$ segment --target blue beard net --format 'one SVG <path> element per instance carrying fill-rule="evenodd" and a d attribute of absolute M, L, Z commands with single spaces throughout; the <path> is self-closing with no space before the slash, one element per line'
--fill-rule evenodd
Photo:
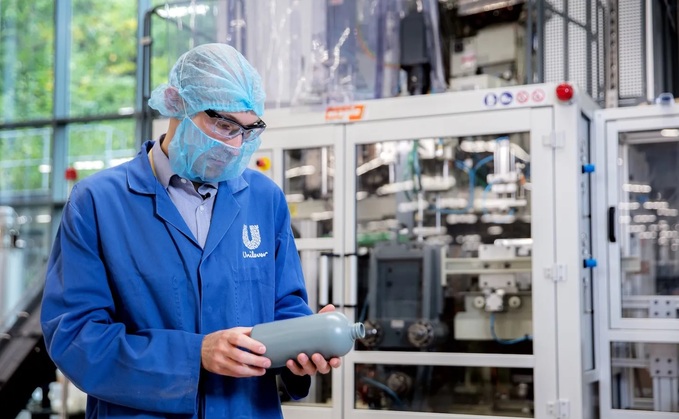
<path fill-rule="evenodd" d="M 206 134 L 188 117 L 184 118 L 177 128 L 168 148 L 169 159 L 172 170 L 178 175 L 189 180 L 202 183 L 217 182 L 233 179 L 241 175 L 247 166 L 252 156 L 261 144 L 261 138 L 242 143 L 241 147 L 234 147 L 214 139 Z"/>

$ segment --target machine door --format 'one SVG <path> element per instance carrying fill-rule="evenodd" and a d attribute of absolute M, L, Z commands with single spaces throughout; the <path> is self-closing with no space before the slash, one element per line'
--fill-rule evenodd
<path fill-rule="evenodd" d="M 350 274 L 345 285 L 347 312 L 366 325 L 366 335 L 345 358 L 344 418 L 385 418 L 436 417 L 467 418 L 548 417 L 548 401 L 557 399 L 555 283 L 544 276 L 555 265 L 554 220 L 554 149 L 542 143 L 554 129 L 551 107 L 443 113 L 453 97 L 442 95 L 422 99 L 417 110 L 409 100 L 366 104 L 366 113 L 376 118 L 346 125 L 347 200 L 346 205 L 345 253 L 356 254 L 348 260 Z"/>
<path fill-rule="evenodd" d="M 652 105 L 644 108 L 604 111 L 599 115 L 605 140 L 607 160 L 607 208 L 601 208 L 608 214 L 609 270 L 608 293 L 604 293 L 609 305 L 609 322 L 604 326 L 603 365 L 606 369 L 601 380 L 607 384 L 602 390 L 603 416 L 614 414 L 618 417 L 671 418 L 679 413 L 679 376 L 677 365 L 679 358 L 679 113 L 675 106 Z"/>
<path fill-rule="evenodd" d="M 340 311 L 343 305 L 341 288 L 344 265 L 341 258 L 343 234 L 342 215 L 344 198 L 343 189 L 343 168 L 338 162 L 342 157 L 341 140 L 344 129 L 341 125 L 322 124 L 301 126 L 285 125 L 290 121 L 283 117 L 278 120 L 274 111 L 267 115 L 267 122 L 271 128 L 264 133 L 262 146 L 251 162 L 251 167 L 262 171 L 274 179 L 284 191 L 291 214 L 291 222 L 301 260 L 311 308 L 316 311 L 332 302 Z M 284 391 L 281 392 L 285 416 L 302 419 L 323 417 L 341 419 L 341 374 L 336 370 L 328 374 L 313 377 L 309 396 L 299 401 L 286 400 Z"/>

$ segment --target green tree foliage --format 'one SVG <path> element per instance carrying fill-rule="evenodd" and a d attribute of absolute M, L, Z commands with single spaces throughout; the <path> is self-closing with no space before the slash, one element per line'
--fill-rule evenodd
<path fill-rule="evenodd" d="M 54 16 L 53 1 L 41 1 L 29 2 L 21 0 L 1 0 L 0 5 L 0 91 L 2 97 L 0 104 L 0 116 L 2 122 L 12 122 L 51 118 L 53 101 Z M 51 134 L 51 128 L 4 130 L 0 132 L 0 196 L 7 190 L 18 190 L 28 193 L 45 188 L 48 184 L 49 175 L 38 170 L 41 164 L 49 164 L 49 157 Z"/>
<path fill-rule="evenodd" d="M 5 191 L 11 190 L 31 194 L 46 189 L 49 185 L 48 169 L 50 162 L 49 157 L 52 132 L 51 128 L 33 128 L 29 129 L 17 129 L 0 132 L 0 195 Z"/>
<path fill-rule="evenodd" d="M 70 115 L 75 117 L 116 114 L 123 108 L 133 109 L 136 83 L 137 21 L 137 0 L 71 0 L 71 24 L 62 29 L 71 30 L 69 89 Z M 28 121 L 50 119 L 53 113 L 55 14 L 53 0 L 0 0 L 0 92 L 2 96 L 0 111 L 2 122 Z M 0 132 L 0 196 L 49 192 L 49 167 L 51 163 L 52 130 L 48 127 L 39 129 L 5 129 Z M 131 116 L 129 120 L 105 121 L 83 125 L 73 125 L 68 137 L 69 163 L 85 159 L 92 161 L 101 160 L 106 167 L 124 157 L 135 154 L 134 121 Z M 81 178 L 95 171 L 87 170 L 81 173 Z M 51 176 L 63 176 L 60 172 Z"/>
<path fill-rule="evenodd" d="M 69 81 L 69 115 L 73 117 L 110 115 L 133 109 L 135 101 L 137 38 L 137 0 L 58 0 L 71 2 Z M 55 0 L 0 0 L 0 107 L 1 123 L 51 119 L 53 114 L 55 18 Z M 225 32 L 226 26 L 217 24 L 224 16 L 223 2 L 207 0 L 195 3 L 205 12 L 153 16 L 151 30 L 152 37 L 151 88 L 167 81 L 168 73 L 178 57 L 193 46 L 218 40 L 217 31 Z M 38 134 L 31 130 L 17 129 L 0 131 L 0 195 L 34 192 L 48 193 L 52 132 L 48 126 Z M 134 121 L 131 116 L 129 120 L 105 121 L 70 126 L 68 132 L 69 163 L 103 161 L 105 167 L 135 153 Z M 190 2 L 169 1 L 167 8 L 189 6 Z M 80 170 L 81 178 L 99 169 Z M 164 0 L 153 0 L 154 5 L 165 4 Z M 50 176 L 63 176 L 60 172 Z"/>
<path fill-rule="evenodd" d="M 0 117 L 2 122 L 12 122 L 22 120 L 47 119 L 52 114 L 54 36 L 53 1 L 49 0 L 32 1 L 18 0 L 0 0 L 0 91 L 2 98 L 0 105 Z"/>
<path fill-rule="evenodd" d="M 137 152 L 134 135 L 135 124 L 133 119 L 126 119 L 114 121 L 104 121 L 85 124 L 73 124 L 69 126 L 69 166 L 76 167 L 78 174 L 78 180 L 82 179 L 97 171 L 120 163 L 125 159 L 134 156 Z"/>
<path fill-rule="evenodd" d="M 135 89 L 137 44 L 136 40 L 137 30 L 137 6 L 135 0 L 109 0 L 105 1 L 85 0 L 72 0 L 71 62 L 70 95 L 71 114 L 76 116 L 87 115 L 97 115 L 117 113 L 122 108 L 134 108 Z"/>

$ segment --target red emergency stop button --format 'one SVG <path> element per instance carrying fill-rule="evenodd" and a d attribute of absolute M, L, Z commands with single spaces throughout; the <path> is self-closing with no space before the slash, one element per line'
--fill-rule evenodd
<path fill-rule="evenodd" d="M 556 95 L 559 100 L 564 101 L 568 101 L 572 98 L 574 94 L 574 90 L 572 86 L 570 84 L 566 83 L 560 83 L 556 88 Z"/>
<path fill-rule="evenodd" d="M 261 157 L 256 160 L 256 166 L 262 171 L 267 171 L 270 169 L 271 165 L 271 160 L 267 157 Z"/>

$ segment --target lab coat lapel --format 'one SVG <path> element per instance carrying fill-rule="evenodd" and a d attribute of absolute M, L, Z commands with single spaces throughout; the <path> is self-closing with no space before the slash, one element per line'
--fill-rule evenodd
<path fill-rule="evenodd" d="M 200 246 L 196 239 L 167 193 L 160 183 L 156 182 L 156 189 L 155 210 L 157 215 L 165 222 L 173 227 L 180 232 L 193 243 L 197 246 L 200 247 Z"/>
<path fill-rule="evenodd" d="M 153 141 L 148 141 L 143 144 L 141 151 L 129 166 L 127 179 L 129 188 L 134 192 L 149 195 L 155 195 L 155 214 L 159 217 L 166 223 L 174 227 L 174 231 L 178 231 L 190 240 L 195 245 L 200 247 L 187 225 L 166 191 L 161 184 L 157 181 L 147 154 L 153 145 Z"/>
<path fill-rule="evenodd" d="M 242 177 L 233 180 L 220 183 L 213 210 L 211 220 L 210 227 L 203 254 L 203 258 L 208 257 L 219 244 L 227 232 L 234 222 L 239 213 L 241 208 L 236 198 L 238 193 L 249 185 Z"/>

